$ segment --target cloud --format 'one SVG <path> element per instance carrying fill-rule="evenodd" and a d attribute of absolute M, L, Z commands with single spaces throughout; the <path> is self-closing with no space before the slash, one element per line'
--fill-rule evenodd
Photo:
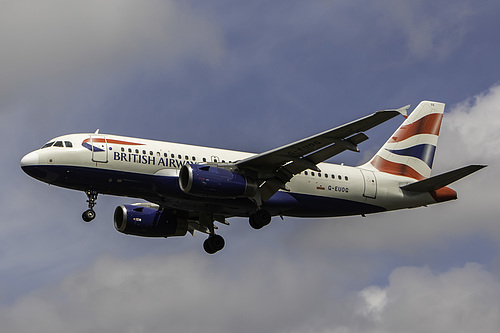
<path fill-rule="evenodd" d="M 0 318 L 3 329 L 12 333 L 29 331 L 74 332 L 102 331 L 111 332 L 141 332 L 180 331 L 235 332 L 275 331 L 300 332 L 432 332 L 439 331 L 470 332 L 473 328 L 494 333 L 500 323 L 497 315 L 500 310 L 500 282 L 490 273 L 477 264 L 470 264 L 438 274 L 425 267 L 399 267 L 392 271 L 385 287 L 371 285 L 356 291 L 339 291 L 340 287 L 331 283 L 319 263 L 306 266 L 297 265 L 294 257 L 278 255 L 269 260 L 269 256 L 259 251 L 258 255 L 232 272 L 224 261 L 214 260 L 198 253 L 188 253 L 158 257 L 144 256 L 134 260 L 103 256 L 90 267 L 68 276 L 62 281 L 29 293 L 11 304 L 0 307 Z"/>
<path fill-rule="evenodd" d="M 355 307 L 361 329 L 355 331 L 362 332 L 443 332 L 469 332 L 473 331 L 494 332 L 498 329 L 500 322 L 498 315 L 500 311 L 500 282 L 490 273 L 477 264 L 467 264 L 463 267 L 455 268 L 441 274 L 433 274 L 428 268 L 410 267 L 401 267 L 396 269 L 390 274 L 388 287 L 382 288 L 371 286 L 367 287 L 358 293 L 358 302 Z"/>
<path fill-rule="evenodd" d="M 401 36 L 403 37 L 409 59 L 419 60 L 417 61 L 427 60 L 436 61 L 447 57 L 458 48 L 467 32 L 471 30 L 471 20 L 476 14 L 475 6 L 467 0 L 458 1 L 451 4 L 440 3 L 438 4 L 432 1 L 423 0 L 419 1 L 403 1 L 386 0 L 378 2 L 375 6 L 380 10 L 383 24 L 394 34 L 398 31 Z M 443 10 L 443 6 L 446 6 L 446 10 Z"/>
<path fill-rule="evenodd" d="M 11 305 L 0 307 L 0 318 L 4 330 L 10 332 L 42 331 L 61 332 L 86 332 L 90 331 L 123 332 L 197 331 L 202 330 L 209 332 L 239 332 L 273 331 L 277 328 L 287 328 L 291 330 L 296 326 L 303 327 L 303 322 L 311 319 L 308 313 L 313 307 L 320 310 L 324 301 L 323 292 L 317 283 L 323 284 L 327 281 L 312 272 L 302 271 L 289 260 L 272 262 L 259 255 L 259 260 L 251 260 L 238 272 L 231 272 L 223 262 L 213 261 L 204 254 L 185 253 L 166 257 L 143 257 L 133 260 L 123 260 L 111 257 L 102 257 L 91 267 L 67 277 L 60 283 L 33 292 L 24 296 Z"/>
<path fill-rule="evenodd" d="M 185 4 L 177 1 L 154 1 L 112 0 L 104 3 L 96 0 L 78 1 L 49 0 L 44 2 L 34 1 L 4 1 L 0 13 L 0 43 L 2 47 L 2 58 L 0 62 L 0 90 L 5 97 L 28 88 L 41 89 L 50 81 L 74 82 L 98 75 L 104 77 L 108 75 L 118 76 L 122 73 L 134 72 L 138 70 L 162 71 L 185 58 L 191 58 L 210 63 L 215 63 L 219 61 L 223 49 L 217 26 L 194 11 Z"/>
<path fill-rule="evenodd" d="M 438 152 L 446 157 L 442 161 L 446 161 L 452 157 L 456 160 L 472 163 L 483 163 L 487 164 L 500 162 L 500 133 L 497 128 L 500 128 L 500 85 L 497 84 L 492 86 L 486 91 L 464 101 L 452 107 L 450 112 L 445 115 L 443 126 L 443 139 L 441 143 L 446 146 Z"/>

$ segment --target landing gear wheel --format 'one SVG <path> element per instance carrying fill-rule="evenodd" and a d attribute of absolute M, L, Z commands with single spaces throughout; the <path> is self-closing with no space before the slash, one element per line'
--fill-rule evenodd
<path fill-rule="evenodd" d="M 91 222 L 96 216 L 95 210 L 89 209 L 85 211 L 84 211 L 82 215 L 82 219 L 86 222 Z"/>
<path fill-rule="evenodd" d="M 215 235 L 210 236 L 204 241 L 203 246 L 204 250 L 209 254 L 213 254 L 223 249 L 225 242 L 222 236 L 213 234 Z"/>
<path fill-rule="evenodd" d="M 94 190 L 89 190 L 85 192 L 87 196 L 88 200 L 87 199 L 88 206 L 88 210 L 87 210 L 82 214 L 82 218 L 85 222 L 89 222 L 93 220 L 96 216 L 96 214 L 94 210 L 93 209 L 96 204 L 97 196 L 98 196 L 98 192 Z"/>
<path fill-rule="evenodd" d="M 261 209 L 255 213 L 250 216 L 249 221 L 251 227 L 255 229 L 260 229 L 269 224 L 271 220 L 271 215 L 267 210 Z"/>

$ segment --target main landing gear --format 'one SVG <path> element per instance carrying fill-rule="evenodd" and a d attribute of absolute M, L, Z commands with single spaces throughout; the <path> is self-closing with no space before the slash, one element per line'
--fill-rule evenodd
<path fill-rule="evenodd" d="M 203 247 L 206 253 L 210 254 L 214 254 L 224 248 L 225 244 L 224 238 L 222 236 L 215 234 L 215 229 L 217 228 L 214 224 L 215 220 L 216 220 L 212 214 L 208 214 L 200 214 L 199 221 L 200 225 L 206 227 L 208 232 L 209 236 L 203 243 Z M 228 222 L 223 222 L 226 223 Z"/>
<path fill-rule="evenodd" d="M 96 204 L 97 196 L 98 196 L 98 192 L 94 190 L 89 190 L 85 192 L 88 198 L 87 202 L 88 204 L 88 209 L 82 213 L 82 219 L 86 222 L 90 222 L 96 217 L 96 213 L 93 209 Z"/>
<path fill-rule="evenodd" d="M 252 228 L 256 229 L 260 229 L 269 224 L 271 220 L 272 216 L 271 215 L 268 211 L 264 209 L 260 209 L 249 217 L 249 223 Z"/>
<path fill-rule="evenodd" d="M 213 254 L 223 249 L 225 242 L 223 237 L 219 235 L 215 234 L 210 234 L 209 238 L 208 238 L 204 241 L 203 246 L 204 250 L 209 254 Z"/>

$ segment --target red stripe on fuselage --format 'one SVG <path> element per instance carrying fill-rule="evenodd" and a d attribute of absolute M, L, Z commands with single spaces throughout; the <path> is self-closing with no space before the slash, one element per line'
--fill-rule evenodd
<path fill-rule="evenodd" d="M 401 126 L 396 132 L 395 135 L 387 142 L 399 142 L 409 138 L 417 134 L 428 134 L 439 135 L 443 114 L 430 114 L 410 124 Z"/>
<path fill-rule="evenodd" d="M 382 172 L 388 173 L 390 174 L 404 176 L 419 180 L 425 179 L 426 178 L 409 166 L 404 164 L 397 163 L 389 161 L 377 155 L 372 159 L 371 163 L 376 169 Z"/>
<path fill-rule="evenodd" d="M 143 145 L 145 144 L 125 141 L 112 139 L 98 138 L 94 138 L 93 137 L 92 142 L 97 143 L 107 143 L 105 142 L 112 144 L 131 145 Z M 83 143 L 87 143 L 91 141 L 91 140 L 92 139 L 88 138 L 84 140 Z"/>

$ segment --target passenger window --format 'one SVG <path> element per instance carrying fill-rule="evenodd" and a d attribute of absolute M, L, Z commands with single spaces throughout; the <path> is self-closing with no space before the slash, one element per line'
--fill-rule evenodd
<path fill-rule="evenodd" d="M 164 153 L 164 157 L 167 158 L 168 156 L 168 154 L 166 153 Z"/>
<path fill-rule="evenodd" d="M 345 180 L 348 181 L 348 176 L 345 176 Z"/>
<path fill-rule="evenodd" d="M 54 147 L 63 147 L 64 146 L 62 141 L 58 141 L 54 143 Z"/>
<path fill-rule="evenodd" d="M 333 173 L 331 176 L 332 179 L 335 179 L 335 175 Z"/>
<path fill-rule="evenodd" d="M 341 180 L 342 179 L 341 175 L 338 175 L 338 179 Z"/>
<path fill-rule="evenodd" d="M 149 154 L 152 155 L 153 155 L 153 151 L 150 151 Z"/>
<path fill-rule="evenodd" d="M 204 163 L 205 161 L 206 163 L 207 159 L 205 157 L 202 159 Z"/>
<path fill-rule="evenodd" d="M 312 174 L 310 175 L 315 176 L 315 173 L 313 172 L 310 173 Z"/>
<path fill-rule="evenodd" d="M 132 151 L 132 149 L 130 148 L 128 148 L 128 152 L 131 153 Z"/>
<path fill-rule="evenodd" d="M 308 175 L 308 171 L 306 171 L 303 173 L 307 176 Z"/>
<path fill-rule="evenodd" d="M 54 143 L 54 141 L 50 142 L 49 142 L 42 146 L 42 150 L 44 148 L 51 147 Z"/>
<path fill-rule="evenodd" d="M 189 158 L 186 154 L 185 159 L 188 160 L 189 160 Z"/>
<path fill-rule="evenodd" d="M 136 148 L 135 153 L 138 154 L 139 152 L 138 148 L 137 150 Z"/>
<path fill-rule="evenodd" d="M 65 141 L 65 146 L 68 148 L 72 148 L 73 146 L 71 142 L 69 141 Z"/>
<path fill-rule="evenodd" d="M 172 152 L 171 157 L 172 158 L 176 157 L 175 156 Z"/>
<path fill-rule="evenodd" d="M 123 147 L 121 147 L 121 151 L 124 152 L 125 150 L 125 148 Z"/>
<path fill-rule="evenodd" d="M 192 160 L 195 161 L 196 161 L 196 160 L 195 156 L 192 156 Z"/>
<path fill-rule="evenodd" d="M 146 151 L 144 150 L 141 152 L 144 154 L 146 154 Z"/>
<path fill-rule="evenodd" d="M 328 174 L 325 173 L 325 178 L 328 178 Z"/>
<path fill-rule="evenodd" d="M 320 173 L 318 173 L 318 177 L 321 177 L 323 175 Z"/>

